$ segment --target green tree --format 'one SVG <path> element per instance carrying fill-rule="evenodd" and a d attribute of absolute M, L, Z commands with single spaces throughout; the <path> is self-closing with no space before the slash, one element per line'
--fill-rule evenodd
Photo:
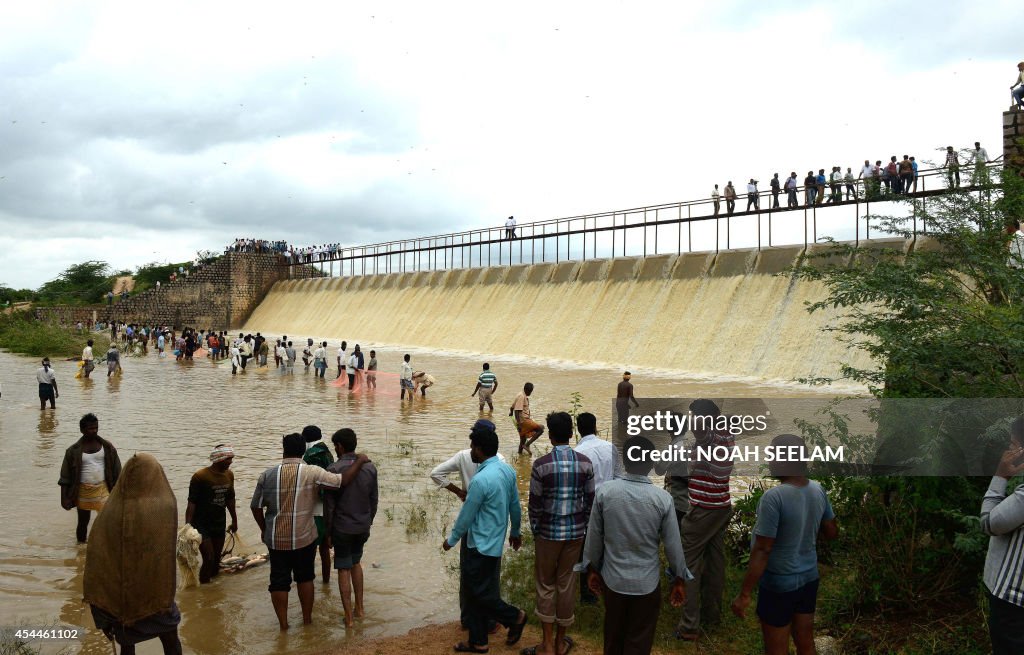
<path fill-rule="evenodd" d="M 992 170 L 992 186 L 980 191 L 961 190 L 925 199 L 894 199 L 908 210 L 906 214 L 868 217 L 873 230 L 915 241 L 911 249 L 881 249 L 834 242 L 819 255 L 809 256 L 795 271 L 796 277 L 825 283 L 826 297 L 808 306 L 810 312 L 839 308 L 841 317 L 827 329 L 854 348 L 871 354 L 870 366 L 842 365 L 841 378 L 863 383 L 882 404 L 878 416 L 879 433 L 928 419 L 930 429 L 910 429 L 916 438 L 890 444 L 890 451 L 916 463 L 947 454 L 951 446 L 969 452 L 958 440 L 967 431 L 979 433 L 1000 451 L 1008 441 L 996 418 L 963 398 L 1023 398 L 1024 390 L 1024 270 L 1010 264 L 1008 227 L 1024 215 L 1024 182 L 1019 175 Z M 849 588 L 836 613 L 851 617 L 873 609 L 893 615 L 930 615 L 974 631 L 980 643 L 986 639 L 976 601 L 985 541 L 977 528 L 977 511 L 988 479 L 956 477 L 827 476 L 823 478 L 845 530 L 834 557 L 850 570 Z M 851 435 L 846 420 L 830 409 L 824 425 L 805 422 L 800 428 L 810 443 L 855 441 L 862 448 L 865 435 Z M 933 398 L 926 410 L 909 416 L 885 404 L 889 399 Z M 826 379 L 807 379 L 811 383 L 825 383 Z"/>
<path fill-rule="evenodd" d="M 92 260 L 70 266 L 55 279 L 44 283 L 37 292 L 41 302 L 49 304 L 85 304 L 101 302 L 104 294 L 112 288 L 112 280 L 109 267 L 106 262 Z"/>

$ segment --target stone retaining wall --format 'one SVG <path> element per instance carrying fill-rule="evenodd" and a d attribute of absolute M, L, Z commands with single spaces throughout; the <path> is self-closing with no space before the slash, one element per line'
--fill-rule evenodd
<path fill-rule="evenodd" d="M 113 304 L 82 307 L 61 306 L 36 308 L 35 315 L 42 320 L 55 321 L 70 325 L 80 321 L 90 326 L 97 321 L 118 321 L 211 329 L 229 329 L 241 326 L 274 284 L 280 280 L 319 277 L 324 274 L 311 266 L 279 266 L 276 254 L 229 253 L 212 263 L 194 270 L 187 276 L 122 300 L 115 298 Z"/>

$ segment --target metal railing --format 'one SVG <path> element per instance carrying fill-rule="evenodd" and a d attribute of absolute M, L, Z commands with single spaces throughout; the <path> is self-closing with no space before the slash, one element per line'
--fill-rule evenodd
<path fill-rule="evenodd" d="M 283 265 L 312 264 L 331 276 L 336 274 L 350 276 L 583 260 L 630 255 L 628 246 L 634 244 L 633 256 L 694 252 L 694 226 L 714 221 L 714 244 L 699 251 L 729 250 L 732 246 L 732 222 L 746 216 L 756 219 L 756 248 L 813 244 L 818 241 L 818 209 L 846 206 L 854 208 L 854 242 L 861 242 L 861 219 L 869 215 L 872 203 L 889 202 L 907 197 L 921 199 L 923 208 L 929 197 L 950 193 L 954 174 L 944 166 L 919 170 L 908 194 L 892 194 L 880 179 L 869 182 L 878 188 L 871 189 L 863 180 L 854 180 L 851 195 L 844 180 L 838 184 L 840 201 L 830 200 L 832 183 L 826 182 L 822 196 L 813 205 L 808 203 L 808 186 L 797 186 L 797 206 L 787 207 L 787 191 L 758 191 L 754 209 L 728 212 L 725 197 L 717 201 L 707 198 L 517 224 L 514 238 L 506 238 L 506 228 L 501 226 L 342 248 L 311 258 L 281 259 Z M 962 191 L 990 191 L 989 172 L 1002 167 L 1001 157 L 985 166 L 960 165 Z M 802 240 L 779 242 L 773 239 L 778 227 L 773 225 L 773 219 L 789 218 L 802 215 Z M 749 202 L 745 191 L 736 193 L 736 204 Z M 870 225 L 865 220 L 863 239 L 871 240 Z M 668 244 L 661 232 L 675 226 Z M 916 207 L 913 219 L 913 232 L 918 233 Z M 922 223 L 922 233 L 928 228 Z"/>

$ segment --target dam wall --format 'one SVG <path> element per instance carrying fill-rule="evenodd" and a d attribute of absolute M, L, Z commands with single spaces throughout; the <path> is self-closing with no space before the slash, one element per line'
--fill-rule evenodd
<path fill-rule="evenodd" d="M 246 321 L 245 330 L 349 340 L 364 345 L 391 344 L 438 349 L 606 364 L 616 369 L 635 368 L 667 369 L 688 374 L 778 380 L 837 375 L 842 362 L 864 367 L 870 360 L 861 352 L 850 348 L 822 329 L 837 319 L 836 312 L 807 313 L 806 304 L 825 297 L 823 284 L 799 280 L 783 272 L 808 254 L 802 246 L 788 247 L 596 260 L 278 282 Z M 907 250 L 912 242 L 879 239 L 870 245 Z M 848 261 L 833 261 L 830 265 L 855 265 Z"/>

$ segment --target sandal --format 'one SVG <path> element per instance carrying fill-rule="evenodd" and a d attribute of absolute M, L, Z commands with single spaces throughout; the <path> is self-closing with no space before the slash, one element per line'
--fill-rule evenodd
<path fill-rule="evenodd" d="M 520 655 L 536 655 L 539 646 L 530 646 L 532 647 L 527 647 L 520 650 Z"/>
<path fill-rule="evenodd" d="M 565 636 L 563 640 L 565 646 L 563 652 L 562 650 L 562 655 L 569 655 L 575 645 L 575 643 L 571 637 Z"/>
<path fill-rule="evenodd" d="M 488 653 L 489 649 L 487 648 L 479 649 L 470 644 L 466 644 L 465 642 L 458 642 L 453 648 L 454 652 L 467 653 Z"/>
<path fill-rule="evenodd" d="M 528 620 L 528 616 L 524 611 L 522 621 L 509 627 L 507 635 L 506 644 L 510 646 L 515 645 L 520 639 Z"/>

